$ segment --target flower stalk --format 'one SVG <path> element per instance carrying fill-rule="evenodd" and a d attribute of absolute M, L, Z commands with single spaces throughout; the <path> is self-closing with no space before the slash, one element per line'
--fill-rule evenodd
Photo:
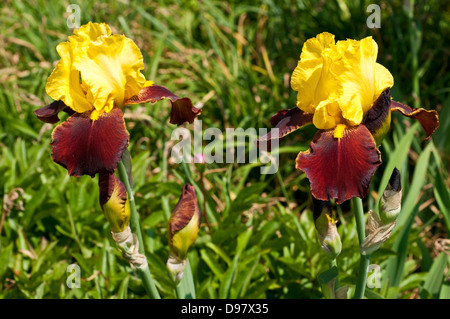
<path fill-rule="evenodd" d="M 362 245 L 365 239 L 365 226 L 363 206 L 362 199 L 357 197 L 351 199 L 351 205 L 352 211 L 355 217 L 357 232 L 360 246 Z M 355 290 L 354 299 L 363 299 L 366 285 L 370 255 L 363 255 L 361 252 L 360 257 L 360 261 L 358 277 Z"/>
<path fill-rule="evenodd" d="M 135 237 L 135 245 L 137 252 L 145 258 L 145 250 L 144 243 L 140 226 L 139 216 L 137 212 L 135 203 L 134 198 L 133 191 L 130 184 L 129 179 L 123 160 L 121 160 L 118 165 L 119 176 L 127 191 L 129 200 L 131 214 L 130 219 L 130 223 L 131 231 Z M 137 267 L 136 271 L 138 275 L 141 279 L 147 292 L 152 299 L 160 299 L 159 293 L 152 278 L 148 264 L 145 260 L 146 267 Z"/>
<path fill-rule="evenodd" d="M 355 216 L 358 235 L 360 246 L 360 258 L 359 275 L 355 291 L 354 299 L 363 299 L 367 277 L 367 273 L 371 254 L 379 248 L 389 237 L 396 224 L 396 220 L 401 210 L 402 191 L 400 173 L 397 168 L 394 168 L 389 182 L 380 199 L 380 207 L 379 216 L 371 210 L 368 214 L 368 235 L 366 236 L 363 207 L 361 198 L 353 198 L 351 202 L 352 206 L 352 210 Z"/>

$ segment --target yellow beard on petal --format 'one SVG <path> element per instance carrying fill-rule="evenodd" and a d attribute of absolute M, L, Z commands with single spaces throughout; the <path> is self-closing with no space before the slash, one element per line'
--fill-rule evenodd
<path fill-rule="evenodd" d="M 154 82 L 152 81 L 145 81 L 143 88 L 144 87 L 149 87 L 153 86 Z"/>
<path fill-rule="evenodd" d="M 334 138 L 338 138 L 339 139 L 343 137 L 344 136 L 344 132 L 347 127 L 345 124 L 338 124 L 335 129 L 334 132 Z"/>

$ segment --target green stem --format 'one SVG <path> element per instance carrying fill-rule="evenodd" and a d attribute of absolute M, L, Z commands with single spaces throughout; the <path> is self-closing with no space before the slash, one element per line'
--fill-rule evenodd
<path fill-rule="evenodd" d="M 351 208 L 353 213 L 355 217 L 358 236 L 359 244 L 361 245 L 363 241 L 364 241 L 366 236 L 365 233 L 365 226 L 364 213 L 362 199 L 358 197 L 356 197 L 351 199 Z"/>
<path fill-rule="evenodd" d="M 195 289 L 195 284 L 194 284 L 192 271 L 189 260 L 187 262 L 186 268 L 186 272 L 185 274 L 186 278 L 187 290 L 190 295 L 192 299 L 194 299 L 196 298 Z"/>
<path fill-rule="evenodd" d="M 130 227 L 133 233 L 137 236 L 139 243 L 139 253 L 145 255 L 145 250 L 143 238 L 140 225 L 139 216 L 136 209 L 133 192 L 130 185 L 128 175 L 122 159 L 118 165 L 118 170 L 120 179 L 124 184 L 126 188 L 128 194 L 130 206 L 131 213 L 130 220 Z M 145 288 L 150 297 L 154 299 L 160 299 L 159 293 L 155 285 L 153 280 L 148 266 L 143 269 L 137 269 L 137 273 L 143 282 Z"/>
<path fill-rule="evenodd" d="M 368 269 L 370 261 L 370 256 L 368 255 L 361 255 L 360 257 L 359 274 L 357 284 L 355 290 L 354 300 L 355 299 L 363 299 L 365 291 L 366 283 L 367 279 Z"/>
<path fill-rule="evenodd" d="M 340 286 L 339 281 L 339 277 L 337 274 L 336 278 L 334 290 L 337 290 L 339 287 Z M 330 263 L 330 268 L 336 267 L 337 270 L 337 263 L 336 259 L 333 259 Z"/>
<path fill-rule="evenodd" d="M 183 278 L 182 278 L 180 283 L 177 285 L 176 290 L 177 298 L 180 299 L 194 299 L 196 298 L 195 291 L 195 287 L 193 281 L 192 271 L 190 265 L 189 260 L 187 260 L 187 263 L 184 272 Z"/>
<path fill-rule="evenodd" d="M 176 293 L 177 299 L 185 299 L 185 292 L 183 282 L 182 280 L 176 287 Z"/>
<path fill-rule="evenodd" d="M 120 179 L 124 184 L 126 188 L 128 194 L 131 213 L 130 223 L 130 227 L 133 233 L 137 236 L 139 243 L 139 254 L 145 254 L 145 248 L 142 233 L 140 226 L 139 217 L 135 204 L 134 195 L 129 182 L 129 178 L 124 164 L 122 160 L 118 163 L 118 170 Z"/>
<path fill-rule="evenodd" d="M 355 217 L 358 236 L 359 242 L 360 247 L 366 237 L 365 232 L 365 225 L 363 205 L 361 198 L 356 197 L 351 199 L 351 203 L 352 211 Z M 354 299 L 362 299 L 364 296 L 368 271 L 370 256 L 360 254 L 360 260 L 359 273 L 356 285 Z"/>
<path fill-rule="evenodd" d="M 147 268 L 141 269 L 137 268 L 136 271 L 138 275 L 141 279 L 144 285 L 144 287 L 148 295 L 153 299 L 161 299 L 161 298 L 157 289 L 155 285 L 151 274 L 148 266 L 147 264 Z"/>

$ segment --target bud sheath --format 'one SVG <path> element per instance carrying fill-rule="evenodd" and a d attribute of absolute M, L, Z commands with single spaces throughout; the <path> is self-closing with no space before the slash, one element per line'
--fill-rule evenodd
<path fill-rule="evenodd" d="M 396 167 L 394 169 L 388 184 L 382 196 L 380 204 L 380 217 L 383 224 L 387 224 L 395 221 L 401 210 L 401 205 L 402 193 L 400 173 Z"/>

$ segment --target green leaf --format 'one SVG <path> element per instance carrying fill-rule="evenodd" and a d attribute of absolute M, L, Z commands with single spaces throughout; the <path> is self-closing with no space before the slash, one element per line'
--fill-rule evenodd
<path fill-rule="evenodd" d="M 223 249 L 211 242 L 207 242 L 206 245 L 206 246 L 212 250 L 225 261 L 228 265 L 228 266 L 231 264 L 232 260 L 231 260 Z"/>
<path fill-rule="evenodd" d="M 411 227 L 418 209 L 417 199 L 425 181 L 431 149 L 433 145 L 430 143 L 421 154 L 418 159 L 414 174 L 413 179 L 406 197 L 402 203 L 402 209 L 393 232 L 400 231 L 393 245 L 393 250 L 397 252 L 399 256 L 389 258 L 387 268 L 387 277 L 389 281 L 389 286 L 398 286 L 402 279 L 405 261 L 406 259 L 409 235 Z"/>
<path fill-rule="evenodd" d="M 396 229 L 401 228 L 409 216 L 419 199 L 419 194 L 421 191 L 425 182 L 427 175 L 427 171 L 429 167 L 429 162 L 431 151 L 433 147 L 433 143 L 429 143 L 419 157 L 416 164 L 412 181 L 409 187 L 408 193 L 402 202 L 402 206 L 400 214 L 397 219 Z"/>
<path fill-rule="evenodd" d="M 329 269 L 322 273 L 318 276 L 318 280 L 321 286 L 323 294 L 326 299 L 330 299 L 334 297 L 336 288 L 335 284 L 338 277 L 338 270 L 336 266 L 333 266 L 333 267 Z"/>
<path fill-rule="evenodd" d="M 384 299 L 384 297 L 377 293 L 372 290 L 366 288 L 365 290 L 365 294 L 364 294 L 367 299 Z"/>
<path fill-rule="evenodd" d="M 36 290 L 34 297 L 34 299 L 42 299 L 44 295 L 45 287 L 45 282 L 41 283 L 43 284 L 40 284 Z"/>
<path fill-rule="evenodd" d="M 223 270 L 217 262 L 211 255 L 208 250 L 202 249 L 201 248 L 200 252 L 202 260 L 207 264 L 209 268 L 213 271 L 214 275 L 221 279 L 223 276 L 224 271 Z"/>
<path fill-rule="evenodd" d="M 386 276 L 382 278 L 389 281 L 389 286 L 392 287 L 399 286 L 402 278 L 407 254 L 408 241 L 411 227 L 414 221 L 415 217 L 417 213 L 418 207 L 409 215 L 409 218 L 405 225 L 401 228 L 399 233 L 393 245 L 393 250 L 399 254 L 394 257 L 390 257 L 387 262 Z"/>
<path fill-rule="evenodd" d="M 219 292 L 219 299 L 227 299 L 230 297 L 232 286 L 233 280 L 234 280 L 237 273 L 237 269 L 239 258 L 239 254 L 237 254 L 234 259 L 232 265 L 227 270 L 223 276 L 223 277 Z"/>
<path fill-rule="evenodd" d="M 429 271 L 433 263 L 433 259 L 428 249 L 425 245 L 423 241 L 423 238 L 420 238 L 417 242 L 418 245 L 422 254 L 421 265 L 421 269 L 424 271 Z"/>
<path fill-rule="evenodd" d="M 120 299 L 127 299 L 128 285 L 130 278 L 131 277 L 127 276 L 122 280 L 120 287 L 119 286 L 118 297 Z"/>
<path fill-rule="evenodd" d="M 21 120 L 7 116 L 4 115 L 4 113 L 0 112 L 0 119 L 2 119 L 9 131 L 14 131 L 12 132 L 18 133 L 19 136 L 24 135 L 26 135 L 33 138 L 37 138 L 38 137 L 38 133 L 31 128 L 27 123 Z"/>
<path fill-rule="evenodd" d="M 333 266 L 333 267 L 327 270 L 319 275 L 318 278 L 320 284 L 324 284 L 326 285 L 330 283 L 333 279 L 337 278 L 338 274 L 338 270 L 336 266 Z"/>
<path fill-rule="evenodd" d="M 434 298 L 438 298 L 443 281 L 444 271 L 447 266 L 448 262 L 448 256 L 443 252 L 441 252 L 434 262 L 424 282 L 423 289 L 427 291 Z M 422 297 L 422 291 L 421 294 Z"/>
<path fill-rule="evenodd" d="M 409 130 L 402 138 L 397 145 L 396 149 L 395 149 L 394 153 L 389 156 L 389 160 L 385 168 L 378 190 L 378 194 L 381 194 L 388 184 L 390 178 L 395 167 L 399 168 L 402 167 L 407 157 L 413 138 L 415 133 L 419 127 L 419 123 L 415 123 Z M 376 203 L 375 212 L 379 211 L 378 206 L 379 202 Z"/>
<path fill-rule="evenodd" d="M 436 176 L 433 191 L 436 201 L 444 218 L 445 224 L 446 224 L 447 234 L 450 235 L 450 191 L 445 184 L 443 175 L 442 171 L 438 170 L 436 172 Z"/>
<path fill-rule="evenodd" d="M 246 247 L 249 240 L 253 232 L 253 226 L 251 226 L 247 228 L 246 231 L 240 234 L 237 239 L 237 245 L 235 253 L 236 256 L 240 255 L 243 250 L 244 252 L 245 247 Z"/>
<path fill-rule="evenodd" d="M 245 268 L 249 270 L 244 274 L 242 279 L 243 281 L 239 294 L 239 298 L 244 298 L 246 294 L 249 285 L 256 268 L 258 265 L 260 261 L 261 254 L 259 252 L 254 258 L 250 265 Z"/>
<path fill-rule="evenodd" d="M 441 289 L 439 297 L 439 299 L 450 299 L 450 281 L 447 280 L 447 281 L 443 283 Z"/>

